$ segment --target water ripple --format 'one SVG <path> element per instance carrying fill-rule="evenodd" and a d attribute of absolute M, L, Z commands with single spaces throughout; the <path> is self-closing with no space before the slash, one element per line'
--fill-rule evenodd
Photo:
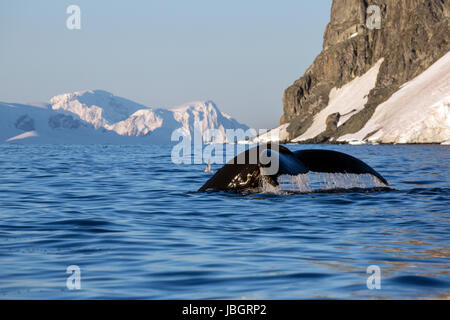
<path fill-rule="evenodd" d="M 390 182 L 390 187 L 361 188 L 358 183 L 343 189 L 331 189 L 326 184 L 311 192 L 257 193 L 199 193 L 195 191 L 211 176 L 202 172 L 204 165 L 173 165 L 170 159 L 170 148 L 162 146 L 44 146 L 0 145 L 0 298 L 110 299 L 115 298 L 174 299 L 236 299 L 387 298 L 445 298 L 450 296 L 450 186 L 449 171 L 450 148 L 442 146 L 327 146 L 327 148 L 348 153 L 369 163 Z M 66 287 L 68 265 L 80 265 L 82 278 L 82 290 L 70 291 Z M 380 290 L 369 290 L 366 285 L 369 265 L 379 265 L 382 277 Z M 291 146 L 293 150 L 321 146 Z M 213 164 L 216 171 L 220 166 Z"/>

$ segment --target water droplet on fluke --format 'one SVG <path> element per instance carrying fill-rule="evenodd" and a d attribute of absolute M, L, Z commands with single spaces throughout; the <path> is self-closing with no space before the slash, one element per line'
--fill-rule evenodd
<path fill-rule="evenodd" d="M 382 188 L 387 187 L 375 177 L 369 174 L 357 174 L 335 173 L 322 173 L 310 172 L 305 174 L 300 174 L 295 176 L 289 175 L 282 175 L 278 177 L 279 186 L 275 187 L 265 181 L 262 182 L 262 190 L 263 192 L 280 194 L 286 192 L 310 193 L 310 192 L 339 190 L 348 189 L 363 189 Z"/>

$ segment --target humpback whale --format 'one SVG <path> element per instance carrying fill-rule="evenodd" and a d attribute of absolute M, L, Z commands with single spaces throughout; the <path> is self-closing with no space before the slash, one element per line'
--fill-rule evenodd
<path fill-rule="evenodd" d="M 280 145 L 267 144 L 254 147 L 243 152 L 228 162 L 220 169 L 198 190 L 199 192 L 214 191 L 242 191 L 249 189 L 260 187 L 262 182 L 265 181 L 275 187 L 279 185 L 277 179 L 282 175 L 289 175 L 294 176 L 310 172 L 327 173 L 370 174 L 387 187 L 388 183 L 378 172 L 362 161 L 344 153 L 328 150 L 301 150 L 293 152 L 284 146 Z"/>

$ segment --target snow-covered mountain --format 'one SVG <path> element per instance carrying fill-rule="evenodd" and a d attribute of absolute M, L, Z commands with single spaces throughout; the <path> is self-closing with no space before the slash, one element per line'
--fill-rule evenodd
<path fill-rule="evenodd" d="M 193 137 L 195 128 L 201 128 L 201 132 L 204 142 L 231 142 L 226 140 L 226 129 L 239 129 L 248 130 L 247 126 L 242 124 L 219 110 L 213 101 L 201 101 L 189 103 L 178 107 L 163 109 L 154 109 L 114 95 L 102 90 L 87 90 L 78 92 L 62 94 L 51 98 L 49 104 L 33 105 L 28 105 L 9 103 L 0 103 L 0 142 L 61 143 L 118 143 L 122 144 L 133 143 L 169 143 L 173 132 L 178 129 L 183 135 Z M 211 130 L 215 130 L 213 135 Z"/>
<path fill-rule="evenodd" d="M 53 109 L 71 114 L 75 114 L 81 119 L 91 124 L 96 128 L 98 128 L 112 125 L 117 122 L 125 120 L 137 111 L 142 109 L 146 110 L 150 109 L 145 106 L 123 98 L 115 96 L 108 92 L 101 90 L 88 90 L 71 93 L 67 93 L 55 96 L 50 99 L 51 108 Z"/>

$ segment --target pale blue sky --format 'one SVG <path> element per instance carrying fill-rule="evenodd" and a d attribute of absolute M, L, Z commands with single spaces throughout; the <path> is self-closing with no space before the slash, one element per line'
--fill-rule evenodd
<path fill-rule="evenodd" d="M 47 101 L 56 94 L 87 89 L 102 89 L 152 107 L 172 106 L 191 101 L 213 99 L 220 109 L 254 128 L 269 128 L 277 126 L 282 112 L 282 96 L 284 89 L 303 74 L 321 50 L 324 30 L 329 19 L 331 0 L 312 1 L 308 0 L 255 1 L 233 0 L 222 1 L 210 0 L 107 1 L 103 0 L 68 1 L 62 0 L 1 0 L 0 8 L 0 101 L 15 102 L 36 102 Z M 81 30 L 67 30 L 66 25 L 66 9 L 71 3 L 81 7 Z"/>

